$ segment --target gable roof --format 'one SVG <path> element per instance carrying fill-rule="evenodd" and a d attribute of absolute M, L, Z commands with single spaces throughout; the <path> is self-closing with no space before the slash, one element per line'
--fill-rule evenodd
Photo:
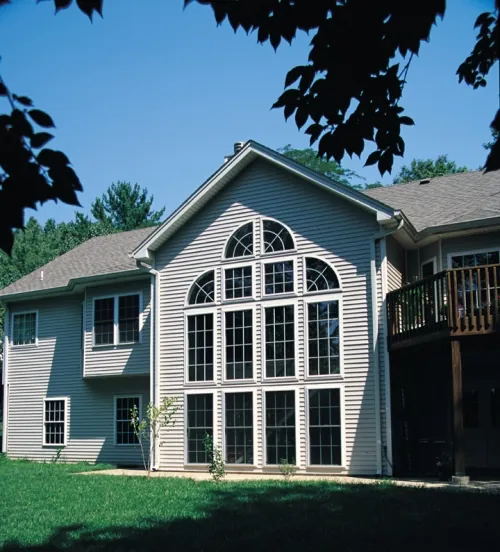
<path fill-rule="evenodd" d="M 92 238 L 27 275 L 8 286 L 0 290 L 0 298 L 32 292 L 63 290 L 67 288 L 77 279 L 108 275 L 133 271 L 140 272 L 134 259 L 129 255 L 133 248 L 155 230 L 155 226 L 142 229 Z M 41 271 L 43 271 L 43 281 L 41 277 Z"/>
<path fill-rule="evenodd" d="M 419 233 L 426 231 L 430 233 L 440 230 L 451 229 L 455 226 L 466 224 L 470 226 L 495 224 L 499 222 L 494 219 L 500 218 L 500 171 L 485 173 L 481 171 L 474 171 L 465 173 L 457 173 L 431 179 L 429 183 L 423 184 L 417 181 L 367 190 L 363 192 L 370 197 L 386 203 L 396 209 L 400 209 Z"/>
<path fill-rule="evenodd" d="M 146 261 L 150 259 L 149 251 L 153 251 L 162 245 L 191 217 L 203 208 L 203 206 L 255 160 L 263 159 L 305 180 L 307 184 L 312 184 L 348 201 L 355 204 L 359 207 L 373 213 L 381 224 L 391 223 L 399 214 L 394 209 L 375 198 L 370 197 L 350 187 L 325 176 L 298 163 L 254 141 L 250 140 L 245 143 L 242 149 L 225 163 L 210 177 L 203 184 L 149 236 L 134 250 L 133 254 L 136 259 Z"/>

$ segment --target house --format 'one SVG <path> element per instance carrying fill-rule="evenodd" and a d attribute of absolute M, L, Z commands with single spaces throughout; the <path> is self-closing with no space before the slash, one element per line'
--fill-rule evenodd
<path fill-rule="evenodd" d="M 176 396 L 180 409 L 152 453 L 155 468 L 167 471 L 205 470 L 207 458 L 202 439 L 208 432 L 223 450 L 227 471 L 251 473 L 276 472 L 282 460 L 296 464 L 300 473 L 367 474 L 417 473 L 429 469 L 430 455 L 449 452 L 456 474 L 500 459 L 489 447 L 486 460 L 478 457 L 467 424 L 476 415 L 476 434 L 486 429 L 498 437 L 484 412 L 498 413 L 498 398 L 482 388 L 500 389 L 497 370 L 489 369 L 498 357 L 496 337 L 499 252 L 500 180 L 497 174 L 470 173 L 361 193 L 327 178 L 255 142 L 235 143 L 235 153 L 159 227 L 94 238 L 0 291 L 0 298 L 7 308 L 4 351 L 4 449 L 11 458 L 50 459 L 59 448 L 67 460 L 139 465 L 142 457 L 130 424 L 130 410 L 135 404 L 143 414 L 148 402 Z"/>

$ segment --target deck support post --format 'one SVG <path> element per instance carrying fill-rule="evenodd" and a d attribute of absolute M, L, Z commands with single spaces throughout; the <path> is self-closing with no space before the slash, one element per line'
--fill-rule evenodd
<path fill-rule="evenodd" d="M 453 481 L 462 484 L 466 483 L 465 470 L 465 461 L 463 443 L 463 436 L 464 432 L 463 425 L 463 403 L 462 380 L 462 371 L 461 348 L 460 341 L 455 338 L 451 338 L 451 345 L 452 385 L 452 391 L 453 407 L 452 411 L 453 425 L 453 470 L 454 476 Z"/>

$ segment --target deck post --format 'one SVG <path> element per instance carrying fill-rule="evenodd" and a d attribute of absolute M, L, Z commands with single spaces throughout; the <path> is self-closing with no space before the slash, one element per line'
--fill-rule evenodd
<path fill-rule="evenodd" d="M 466 483 L 465 468 L 465 462 L 463 444 L 463 404 L 462 381 L 462 371 L 461 350 L 460 341 L 452 337 L 451 342 L 452 385 L 453 411 L 453 472 L 454 474 L 453 481 L 462 484 Z"/>

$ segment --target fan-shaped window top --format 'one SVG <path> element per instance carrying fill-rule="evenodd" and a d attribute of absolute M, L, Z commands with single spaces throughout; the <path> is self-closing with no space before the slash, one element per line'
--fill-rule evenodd
<path fill-rule="evenodd" d="M 339 288 L 339 281 L 332 267 L 322 260 L 312 257 L 306 257 L 306 288 L 308 292 L 312 292 L 319 291 L 337 289 Z"/>
<path fill-rule="evenodd" d="M 230 238 L 226 247 L 225 258 L 233 258 L 251 256 L 253 255 L 253 223 L 249 222 L 236 230 Z"/>
<path fill-rule="evenodd" d="M 281 224 L 272 220 L 263 220 L 263 233 L 264 253 L 270 253 L 288 250 L 293 250 L 295 246 L 293 239 L 289 231 Z"/>
<path fill-rule="evenodd" d="M 215 282 L 214 271 L 212 270 L 201 275 L 192 286 L 190 291 L 189 300 L 190 305 L 198 304 L 213 303 L 215 300 Z"/>

